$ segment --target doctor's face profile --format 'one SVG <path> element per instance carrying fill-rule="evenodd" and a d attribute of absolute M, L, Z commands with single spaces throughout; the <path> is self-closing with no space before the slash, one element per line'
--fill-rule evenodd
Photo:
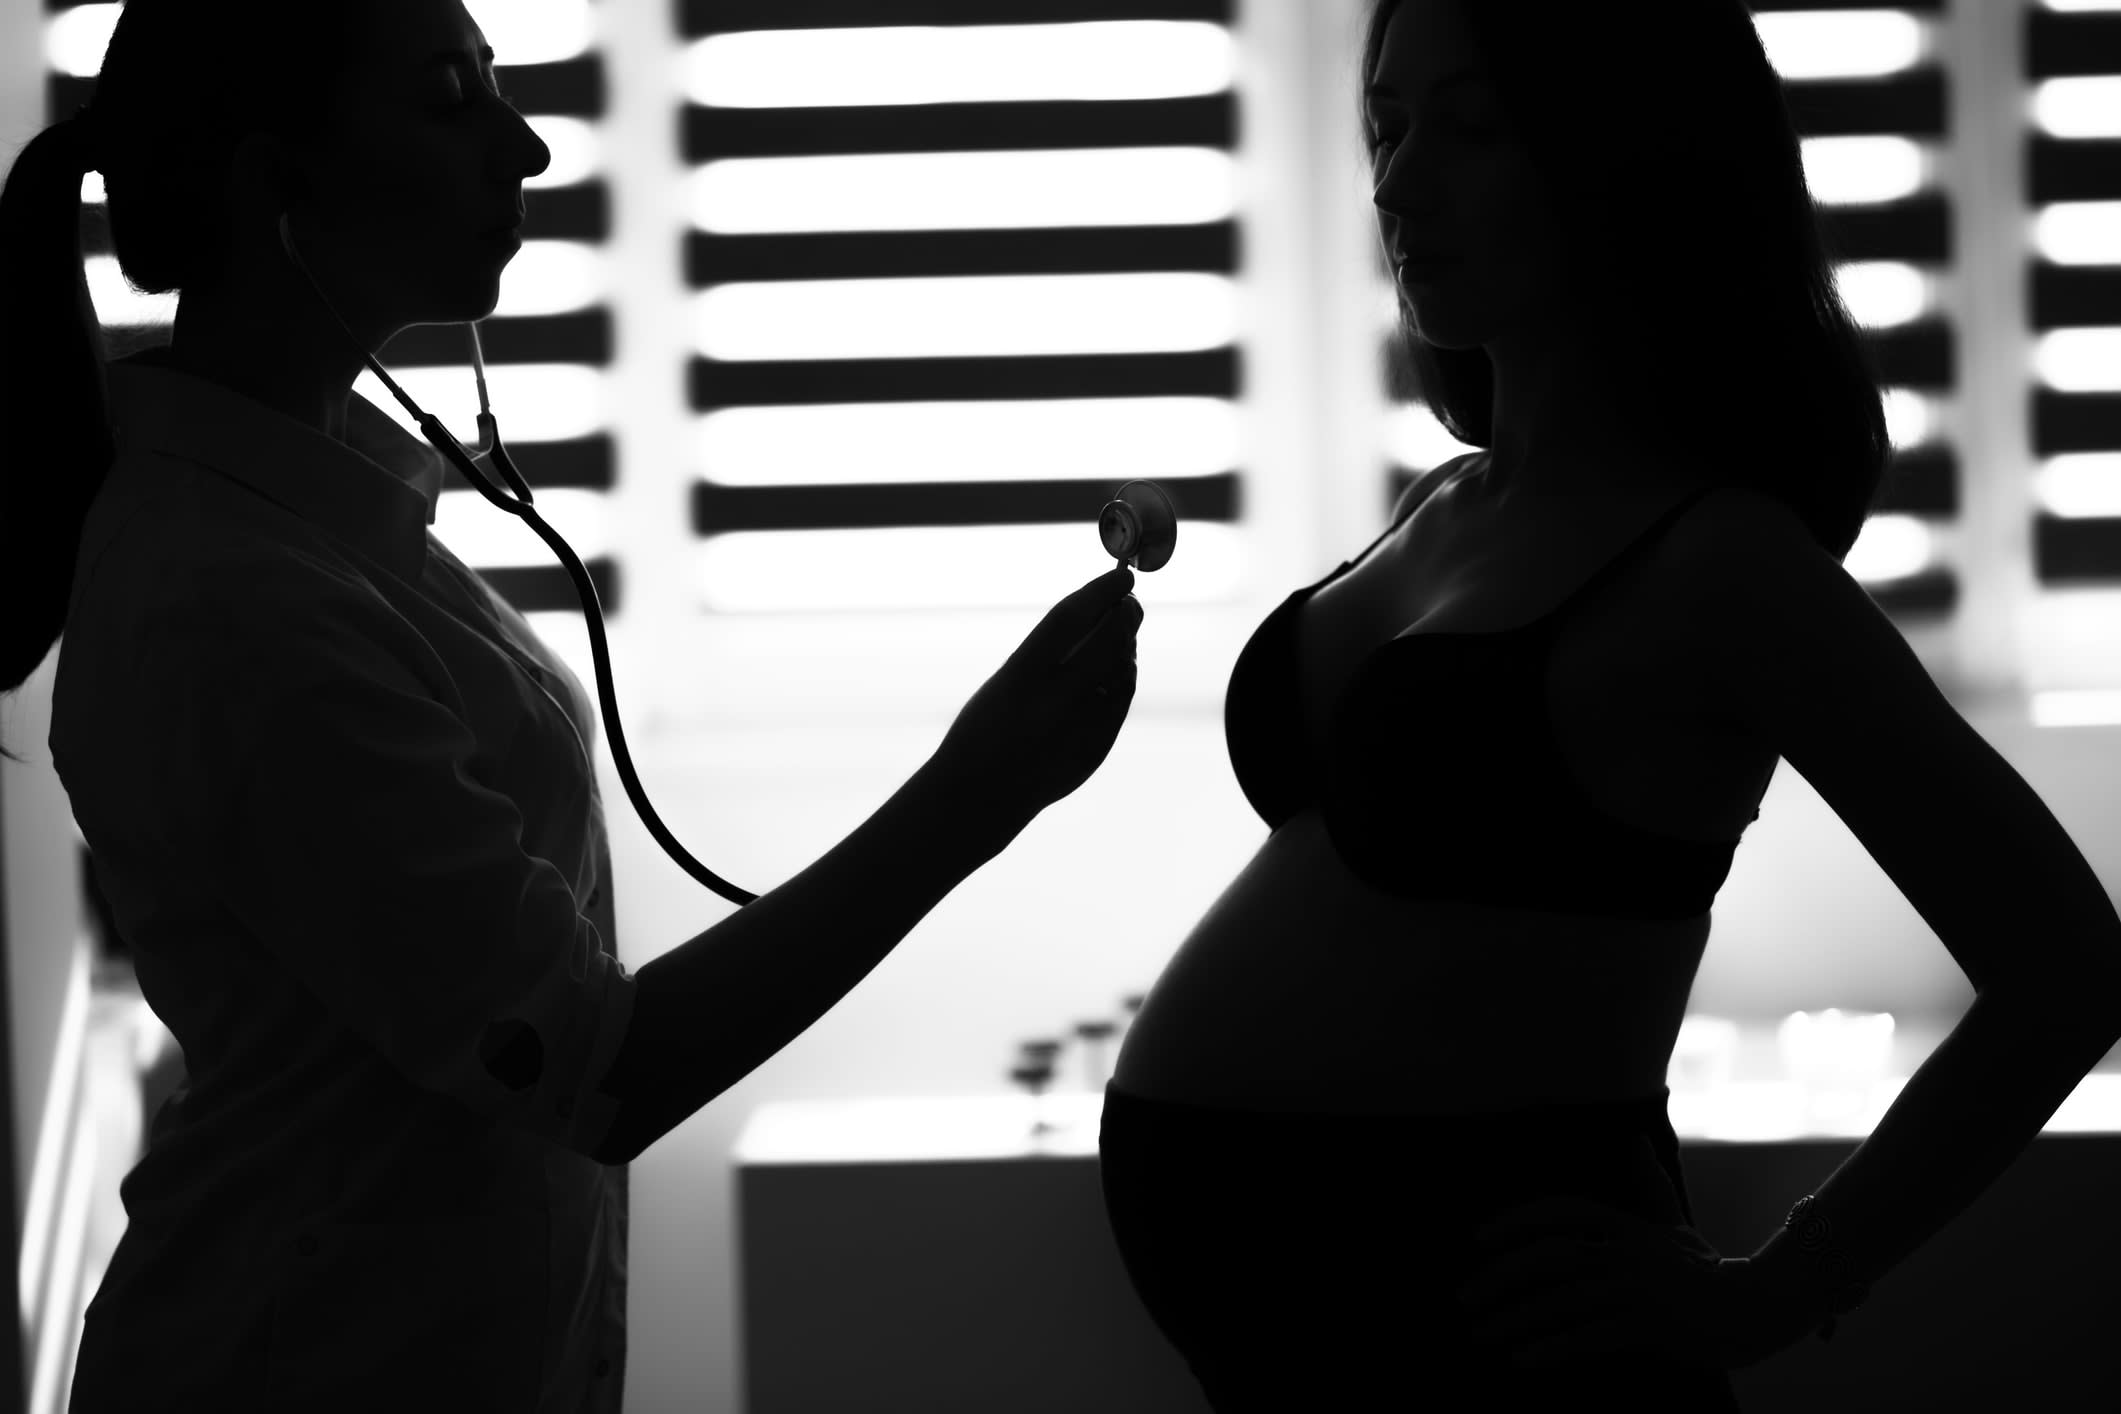
<path fill-rule="evenodd" d="M 1561 304 L 1564 289 L 1559 227 L 1546 178 L 1535 165 L 1456 0 L 1399 0 L 1388 21 L 1375 70 L 1364 76 L 1364 112 L 1381 249 L 1413 326 L 1427 343 L 1446 349 L 1471 349 L 1524 329 Z"/>
<path fill-rule="evenodd" d="M 498 301 L 499 276 L 520 245 L 520 237 L 494 234 L 517 223 L 525 210 L 523 182 L 550 166 L 550 150 L 499 92 L 485 36 L 458 0 L 365 0 L 356 6 L 347 69 L 332 102 L 332 120 L 320 151 L 301 153 L 290 177 L 261 138 L 246 139 L 237 177 L 237 258 L 284 271 L 288 263 L 278 246 L 277 215 L 287 210 L 295 246 L 350 327 L 376 348 L 405 326 L 473 321 L 490 315 Z"/>

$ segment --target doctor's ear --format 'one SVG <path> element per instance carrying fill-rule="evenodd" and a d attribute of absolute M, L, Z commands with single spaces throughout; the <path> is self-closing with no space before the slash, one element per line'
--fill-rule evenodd
<path fill-rule="evenodd" d="M 314 187 L 293 149 L 280 139 L 264 133 L 253 133 L 245 136 L 239 143 L 233 160 L 236 171 L 244 176 L 256 190 L 261 190 L 278 205 L 307 200 L 314 196 Z"/>

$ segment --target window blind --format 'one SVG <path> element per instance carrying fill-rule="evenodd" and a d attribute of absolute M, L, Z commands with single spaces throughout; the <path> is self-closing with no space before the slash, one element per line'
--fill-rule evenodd
<path fill-rule="evenodd" d="M 1996 192 L 2018 212 L 2028 207 L 2035 237 L 2024 268 L 2029 296 L 2028 323 L 2038 351 L 2030 396 L 2032 448 L 2041 461 L 2034 530 L 2034 572 L 2043 588 L 2121 588 L 2121 3 L 2056 0 L 2024 12 L 2024 76 L 2033 100 L 2027 107 L 2025 192 Z"/>
<path fill-rule="evenodd" d="M 901 542 L 940 552 L 1008 544 L 1011 528 L 1087 528 L 1122 480 L 1153 475 L 1188 522 L 1235 520 L 1240 476 L 1234 441 L 1200 418 L 1238 397 L 1242 366 L 1235 332 L 1215 333 L 1241 256 L 1233 198 L 1215 199 L 1237 137 L 1238 97 L 1214 58 L 1233 0 L 1018 0 L 1005 8 L 959 0 L 685 0 L 679 25 L 700 66 L 681 116 L 682 157 L 697 179 L 698 224 L 685 238 L 683 286 L 694 294 L 697 341 L 686 381 L 689 405 L 707 431 L 687 509 L 699 542 L 768 533 L 796 545 L 810 531 L 941 532 Z M 888 574 L 812 574 L 801 608 L 860 609 Z M 829 537 L 807 551 L 764 551 L 722 582 L 798 573 L 833 554 Z M 1153 460 L 1106 470 L 1147 440 L 1198 460 L 1208 444 L 1234 445 L 1203 466 Z"/>

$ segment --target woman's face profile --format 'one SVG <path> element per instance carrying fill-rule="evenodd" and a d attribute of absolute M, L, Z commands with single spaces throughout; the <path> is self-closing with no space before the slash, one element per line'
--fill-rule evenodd
<path fill-rule="evenodd" d="M 1456 0 L 1400 0 L 1389 21 L 1375 71 L 1365 78 L 1365 105 L 1374 142 L 1371 160 L 1380 241 L 1416 330 L 1432 346 L 1457 349 L 1475 348 L 1522 327 L 1558 295 L 1559 251 L 1545 181 L 1531 160 Z"/>
<path fill-rule="evenodd" d="M 499 277 L 520 243 L 491 233 L 514 222 L 524 210 L 523 182 L 549 167 L 551 152 L 520 115 L 498 95 L 484 35 L 458 0 L 369 0 L 354 7 L 356 34 L 328 145 L 307 196 L 290 205 L 293 241 L 335 302 L 352 306 L 362 317 L 347 322 L 392 331 L 412 324 L 467 322 L 490 315 L 498 299 Z"/>

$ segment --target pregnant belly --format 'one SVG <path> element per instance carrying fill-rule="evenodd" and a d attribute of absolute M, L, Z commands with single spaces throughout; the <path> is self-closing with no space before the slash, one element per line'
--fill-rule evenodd
<path fill-rule="evenodd" d="M 1302 812 L 1277 829 L 1195 927 L 1162 972 L 1128 1031 L 1112 1077 L 1119 1088 L 1148 1098 L 1259 1109 L 1362 1113 L 1461 1113 L 1535 1103 L 1626 1099 L 1657 1091 L 1665 1073 L 1709 930 L 1709 920 L 1621 920 L 1398 898 L 1372 888 L 1347 870 L 1315 809 Z"/>

